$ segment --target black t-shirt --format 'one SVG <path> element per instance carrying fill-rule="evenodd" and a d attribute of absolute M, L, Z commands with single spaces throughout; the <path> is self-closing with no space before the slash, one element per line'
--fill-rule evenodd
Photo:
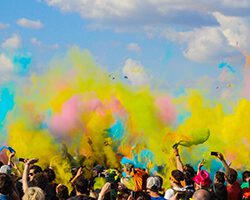
<path fill-rule="evenodd" d="M 225 185 L 221 183 L 217 183 L 213 184 L 211 188 L 212 192 L 212 199 L 217 200 L 227 200 L 227 189 Z"/>
<path fill-rule="evenodd" d="M 86 195 L 77 195 L 79 196 L 75 196 L 68 199 L 69 200 L 95 200 L 95 199 Z"/>

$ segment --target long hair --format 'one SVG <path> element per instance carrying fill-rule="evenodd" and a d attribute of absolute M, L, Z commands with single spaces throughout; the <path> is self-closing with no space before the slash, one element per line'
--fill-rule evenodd
<path fill-rule="evenodd" d="M 25 192 L 24 197 L 23 195 L 22 200 L 45 200 L 45 196 L 43 190 L 38 187 L 29 187 Z"/>

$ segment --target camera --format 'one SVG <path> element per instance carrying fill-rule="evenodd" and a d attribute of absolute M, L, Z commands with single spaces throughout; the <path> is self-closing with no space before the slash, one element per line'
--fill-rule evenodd
<path fill-rule="evenodd" d="M 218 156 L 218 152 L 211 152 L 211 156 Z"/>
<path fill-rule="evenodd" d="M 19 158 L 18 161 L 21 162 L 25 162 L 25 159 L 23 158 Z"/>

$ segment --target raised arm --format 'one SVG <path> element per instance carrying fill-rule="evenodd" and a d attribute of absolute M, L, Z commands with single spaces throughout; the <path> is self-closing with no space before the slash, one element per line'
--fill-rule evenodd
<path fill-rule="evenodd" d="M 200 173 L 201 169 L 204 165 L 205 160 L 203 158 L 199 164 L 198 163 L 197 171 L 197 175 Z"/>
<path fill-rule="evenodd" d="M 11 162 L 13 168 L 16 170 L 19 177 L 22 177 L 22 173 L 16 164 L 17 163 Z"/>
<path fill-rule="evenodd" d="M 13 152 L 9 154 L 8 159 L 8 165 L 11 166 L 12 166 L 11 162 L 12 164 L 12 159 L 15 155 L 15 152 Z"/>
<path fill-rule="evenodd" d="M 24 168 L 22 179 L 23 187 L 23 192 L 25 193 L 28 188 L 28 177 L 30 165 L 34 164 L 34 163 L 38 162 L 38 159 L 37 159 L 33 158 L 35 159 L 30 159 L 25 163 Z"/>
<path fill-rule="evenodd" d="M 70 181 L 73 186 L 77 178 L 83 174 L 83 167 L 79 167 L 79 169 L 78 169 L 76 174 Z"/>
<path fill-rule="evenodd" d="M 218 152 L 217 156 L 215 157 L 219 158 L 219 159 L 222 163 L 227 173 L 228 171 L 229 173 L 230 168 L 225 159 L 223 155 L 223 154 Z"/>
<path fill-rule="evenodd" d="M 106 182 L 102 188 L 99 194 L 98 199 L 99 200 L 103 200 L 105 198 L 105 194 L 109 192 L 111 188 L 111 183 L 107 182 Z"/>
<path fill-rule="evenodd" d="M 174 152 L 176 159 L 176 161 L 177 169 L 183 172 L 183 164 L 180 157 L 178 149 L 178 147 L 174 147 Z"/>

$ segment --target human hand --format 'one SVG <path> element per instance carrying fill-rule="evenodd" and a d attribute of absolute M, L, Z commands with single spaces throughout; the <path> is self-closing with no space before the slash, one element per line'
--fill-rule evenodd
<path fill-rule="evenodd" d="M 31 158 L 33 159 L 28 159 L 26 162 L 27 166 L 28 165 L 34 164 L 39 161 L 39 159 L 35 158 Z"/>
<path fill-rule="evenodd" d="M 18 170 L 18 168 L 15 162 L 11 162 L 13 168 L 17 170 Z"/>
<path fill-rule="evenodd" d="M 198 165 L 198 169 L 200 169 L 204 166 L 205 160 L 203 158 L 200 163 Z"/>
<path fill-rule="evenodd" d="M 224 157 L 222 153 L 218 152 L 218 155 L 216 157 L 220 159 L 221 161 L 224 160 Z"/>
<path fill-rule="evenodd" d="M 9 159 L 11 159 L 15 156 L 15 152 L 13 152 L 9 154 Z"/>
<path fill-rule="evenodd" d="M 105 195 L 105 194 L 109 192 L 111 188 L 111 183 L 110 182 L 106 182 L 102 188 L 100 193 L 99 194 L 99 199 L 103 199 Z"/>
<path fill-rule="evenodd" d="M 83 167 L 81 167 L 83 166 L 79 167 L 77 171 L 76 176 L 77 177 L 81 176 L 83 173 Z"/>

